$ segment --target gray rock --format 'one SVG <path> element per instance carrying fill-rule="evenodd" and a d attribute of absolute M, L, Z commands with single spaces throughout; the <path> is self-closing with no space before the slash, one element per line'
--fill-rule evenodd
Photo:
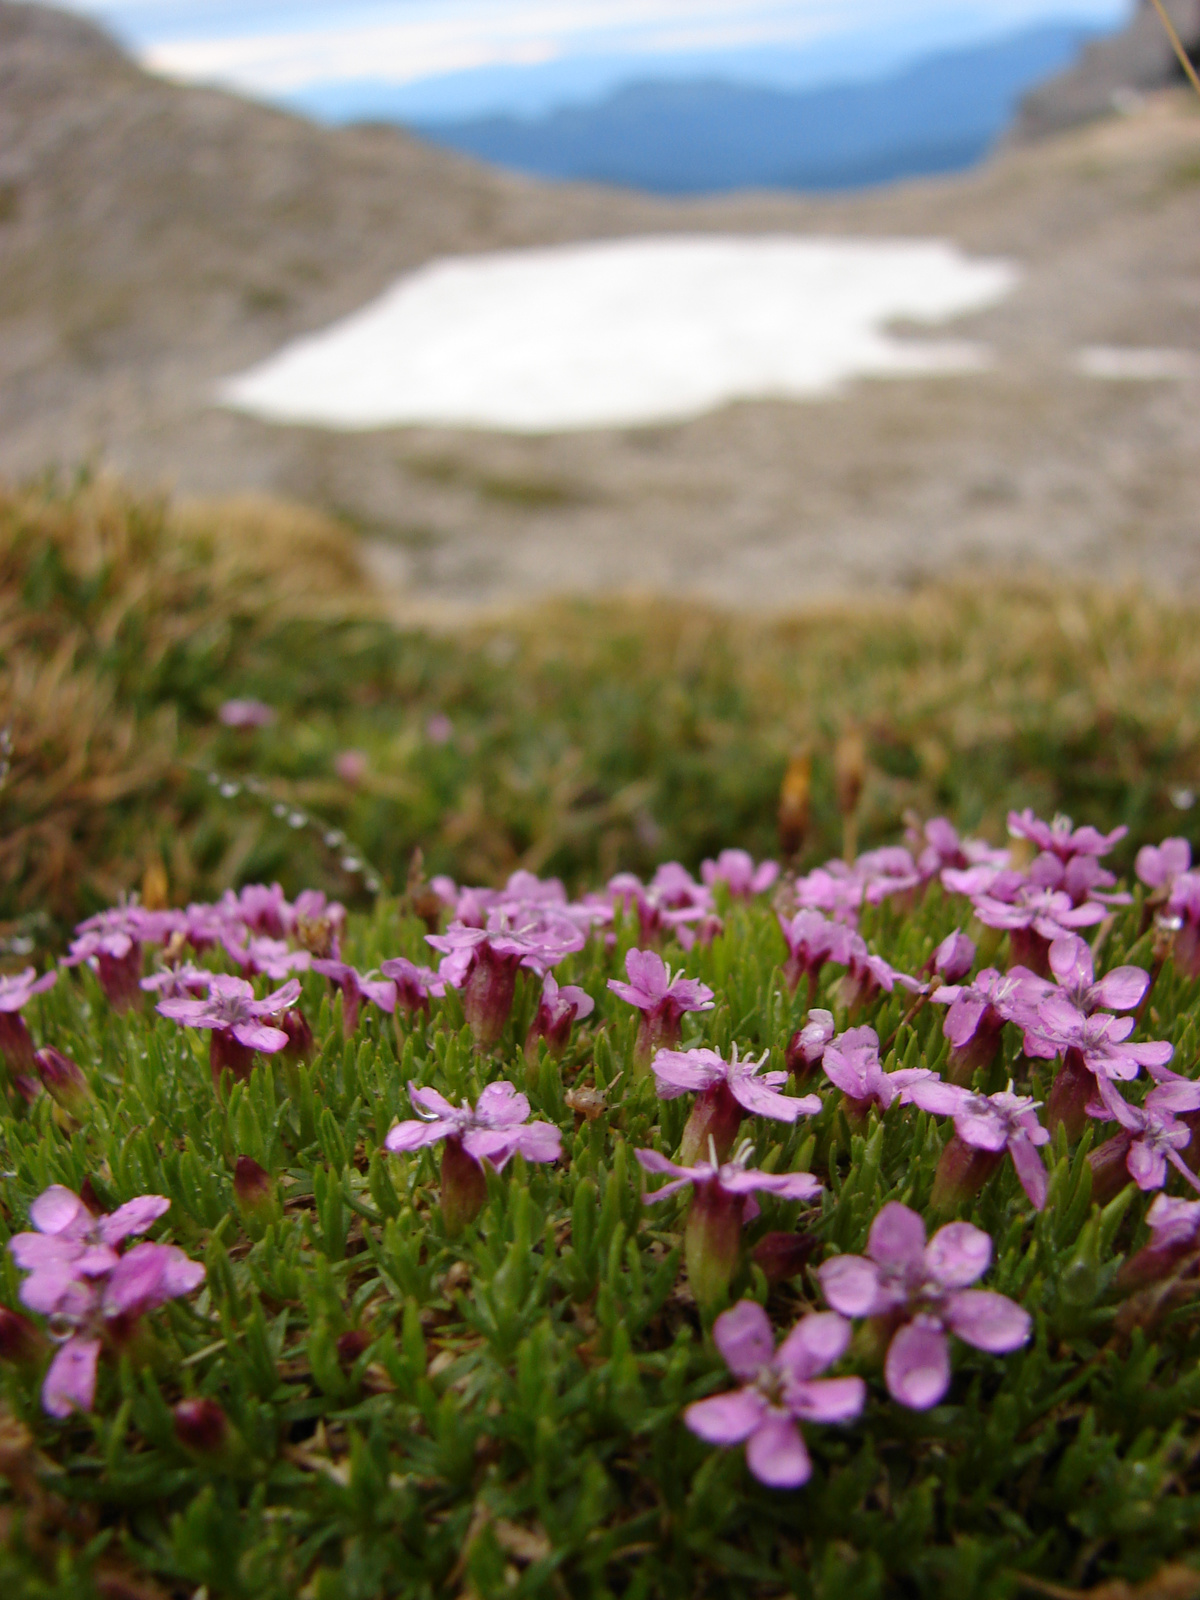
<path fill-rule="evenodd" d="M 1182 68 L 1151 0 L 1139 0 L 1138 10 L 1123 33 L 1090 44 L 1074 67 L 1040 85 L 1023 99 L 1019 117 L 1011 137 L 1014 143 L 1025 143 L 1107 115 L 1118 114 L 1130 108 L 1141 95 L 1178 83 L 1183 77 Z M 1165 0 L 1166 9 L 1192 60 L 1200 59 L 1200 0 Z"/>

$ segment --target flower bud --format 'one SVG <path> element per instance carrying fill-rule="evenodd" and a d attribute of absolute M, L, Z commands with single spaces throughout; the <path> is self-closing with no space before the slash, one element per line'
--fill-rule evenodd
<path fill-rule="evenodd" d="M 809 1011 L 807 1021 L 790 1039 L 785 1052 L 785 1065 L 799 1083 L 808 1077 L 822 1061 L 826 1045 L 833 1039 L 835 1028 L 832 1012 L 815 1007 Z"/>
<path fill-rule="evenodd" d="M 86 1080 L 75 1062 L 52 1046 L 45 1046 L 36 1056 L 37 1071 L 44 1088 L 70 1115 L 81 1121 L 86 1115 L 91 1096 Z"/>
<path fill-rule="evenodd" d="M 209 1399 L 197 1397 L 183 1400 L 175 1406 L 173 1414 L 176 1437 L 185 1449 L 199 1456 L 217 1456 L 223 1452 L 229 1440 L 230 1428 L 225 1412 L 217 1403 Z"/>
<path fill-rule="evenodd" d="M 766 1234 L 752 1250 L 751 1259 L 760 1269 L 771 1287 L 797 1276 L 814 1253 L 818 1241 L 814 1234 L 778 1231 Z"/>
<path fill-rule="evenodd" d="M 465 1151 L 459 1138 L 451 1136 L 444 1139 L 441 1169 L 441 1207 L 447 1236 L 454 1237 L 473 1221 L 483 1207 L 487 1196 L 486 1178 L 481 1165 Z"/>
<path fill-rule="evenodd" d="M 19 1366 L 32 1366 L 40 1363 L 46 1348 L 46 1340 L 38 1328 L 21 1313 L 0 1306 L 0 1358 Z"/>
<path fill-rule="evenodd" d="M 310 1062 L 316 1054 L 316 1043 L 311 1027 L 304 1013 L 296 1006 L 285 1011 L 274 1023 L 288 1035 L 288 1044 L 284 1046 L 281 1055 L 285 1060 Z"/>
<path fill-rule="evenodd" d="M 954 984 L 969 974 L 975 961 L 976 949 L 974 942 L 963 932 L 956 930 L 939 945 L 933 956 L 933 970 L 938 973 L 947 984 Z"/>
<path fill-rule="evenodd" d="M 339 1363 L 346 1369 L 353 1367 L 354 1363 L 372 1343 L 371 1335 L 362 1329 L 351 1329 L 342 1333 L 336 1340 L 336 1350 Z"/>
<path fill-rule="evenodd" d="M 236 1162 L 233 1184 L 236 1201 L 243 1215 L 248 1220 L 265 1226 L 278 1217 L 276 1184 L 270 1174 L 252 1158 L 240 1155 Z"/>
<path fill-rule="evenodd" d="M 1126 1163 L 1132 1143 L 1132 1133 L 1124 1130 L 1104 1141 L 1089 1153 L 1088 1160 L 1091 1171 L 1091 1193 L 1093 1201 L 1101 1206 L 1106 1205 L 1132 1180 Z"/>

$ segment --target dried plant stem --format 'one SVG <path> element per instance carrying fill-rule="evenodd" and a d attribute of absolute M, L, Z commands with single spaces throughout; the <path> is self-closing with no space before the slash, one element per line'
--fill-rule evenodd
<path fill-rule="evenodd" d="M 1200 78 L 1173 24 L 1162 0 L 1151 0 L 1167 33 L 1173 48 L 1186 75 L 1198 94 L 1200 94 Z"/>

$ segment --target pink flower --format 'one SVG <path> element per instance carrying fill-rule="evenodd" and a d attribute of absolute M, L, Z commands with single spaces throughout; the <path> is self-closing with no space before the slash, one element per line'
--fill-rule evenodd
<path fill-rule="evenodd" d="M 773 1488 L 797 1488 L 809 1480 L 812 1468 L 797 1422 L 839 1423 L 854 1420 L 862 1411 L 866 1397 L 865 1383 L 858 1377 L 822 1379 L 815 1376 L 844 1355 L 850 1339 L 850 1325 L 834 1313 L 810 1313 L 799 1322 L 776 1351 L 767 1313 L 756 1302 L 743 1300 L 715 1320 L 712 1337 L 732 1373 L 744 1387 L 691 1404 L 683 1414 L 687 1427 L 706 1442 L 722 1446 L 745 1443 L 747 1464 L 757 1480 Z"/>
<path fill-rule="evenodd" d="M 499 1039 L 512 1008 L 517 972 L 522 966 L 541 975 L 570 954 L 582 949 L 587 939 L 581 927 L 564 909 L 552 903 L 506 901 L 493 905 L 487 912 L 486 927 L 473 927 L 454 921 L 444 935 L 426 934 L 427 942 L 446 956 L 438 968 L 442 981 L 462 991 L 464 1013 L 481 1050 L 491 1048 Z"/>
<path fill-rule="evenodd" d="M 139 985 L 142 972 L 142 942 L 147 933 L 147 914 L 139 906 L 128 904 L 111 908 L 80 923 L 62 965 L 73 966 L 85 962 L 94 967 L 107 998 L 117 1011 L 127 1011 L 139 998 Z"/>
<path fill-rule="evenodd" d="M 1102 901 L 1109 905 L 1130 905 L 1132 897 L 1127 893 L 1108 893 L 1116 882 L 1114 875 L 1101 866 L 1094 855 L 1074 855 L 1066 861 L 1051 851 L 1043 851 L 1030 866 L 1028 876 L 1031 883 L 1040 888 L 1064 891 L 1077 906 L 1090 899 Z"/>
<path fill-rule="evenodd" d="M 836 1029 L 832 1013 L 822 1008 L 813 1008 L 808 1011 L 805 1024 L 794 1033 L 787 1046 L 784 1063 L 798 1081 L 803 1081 L 822 1060 L 826 1048 L 835 1035 Z"/>
<path fill-rule="evenodd" d="M 635 1059 L 642 1069 L 648 1067 L 654 1051 L 661 1047 L 671 1048 L 678 1041 L 680 1020 L 685 1013 L 712 1010 L 714 1003 L 713 991 L 701 982 L 673 974 L 656 952 L 631 949 L 626 956 L 627 983 L 614 979 L 608 980 L 608 988 L 643 1013 L 635 1049 Z"/>
<path fill-rule="evenodd" d="M 72 1191 L 54 1184 L 29 1207 L 35 1231 L 17 1234 L 8 1244 L 16 1265 L 31 1275 L 21 1285 L 21 1301 L 31 1309 L 50 1318 L 63 1341 L 47 1373 L 42 1390 L 42 1405 L 49 1415 L 63 1419 L 74 1409 L 90 1410 L 93 1403 L 98 1359 L 104 1344 L 117 1346 L 126 1340 L 136 1319 L 173 1298 L 189 1293 L 204 1279 L 204 1267 L 173 1246 L 143 1243 L 120 1255 L 115 1247 L 128 1237 L 145 1232 L 170 1206 L 165 1196 L 145 1195 L 129 1201 L 112 1214 L 96 1217 Z"/>
<path fill-rule="evenodd" d="M 449 742 L 453 736 L 454 729 L 451 719 L 442 712 L 435 712 L 428 717 L 425 724 L 425 734 L 429 742 L 435 745 L 443 745 Z"/>
<path fill-rule="evenodd" d="M 881 992 L 892 993 L 896 983 L 914 993 L 923 993 L 926 987 L 920 981 L 893 968 L 881 957 L 872 953 L 866 943 L 858 933 L 852 931 L 846 945 L 847 973 L 841 981 L 841 995 L 852 1016 Z"/>
<path fill-rule="evenodd" d="M 789 1080 L 788 1072 L 759 1073 L 769 1054 L 739 1059 L 736 1044 L 729 1062 L 712 1049 L 694 1049 L 684 1052 L 660 1049 L 651 1061 L 659 1098 L 669 1100 L 690 1092 L 699 1096 L 686 1126 L 680 1149 L 680 1160 L 686 1167 L 708 1152 L 711 1138 L 718 1159 L 724 1159 L 732 1147 L 744 1114 L 758 1115 L 793 1124 L 801 1115 L 818 1115 L 822 1105 L 818 1095 L 791 1099 L 778 1091 Z"/>
<path fill-rule="evenodd" d="M 922 826 L 916 821 L 911 822 L 905 834 L 911 849 L 916 854 L 918 870 L 923 878 L 935 876 L 947 869 L 961 871 L 980 866 L 1001 870 L 1009 865 L 1009 852 L 1004 849 L 994 849 L 981 840 L 963 840 L 948 819 L 932 818 Z"/>
<path fill-rule="evenodd" d="M 668 862 L 659 867 L 649 885 L 644 885 L 633 873 L 621 873 L 610 879 L 607 889 L 612 906 L 633 909 L 638 915 L 640 940 L 649 942 L 671 932 L 688 948 L 693 941 L 688 925 L 702 922 L 713 910 L 712 894 L 708 888 L 695 882 L 690 873 L 678 862 Z"/>
<path fill-rule="evenodd" d="M 845 1108 L 851 1120 L 863 1120 L 874 1105 L 882 1114 L 898 1096 L 902 1104 L 910 1101 L 912 1085 L 937 1077 L 929 1068 L 909 1068 L 886 1073 L 880 1062 L 878 1036 L 872 1027 L 863 1026 L 846 1030 L 825 1047 L 822 1063 L 826 1076 L 843 1092 Z"/>
<path fill-rule="evenodd" d="M 1168 1041 L 1127 1042 L 1136 1022 L 1132 1017 L 1115 1017 L 1105 1013 L 1086 1015 L 1057 990 L 1038 1004 L 1032 1019 L 1027 1022 L 1027 1030 L 1039 1039 L 1038 1053 L 1050 1057 L 1061 1054 L 1064 1062 L 1055 1078 L 1048 1101 L 1048 1124 L 1053 1131 L 1061 1122 L 1070 1138 L 1077 1138 L 1085 1125 L 1086 1107 L 1096 1090 L 1107 1104 L 1113 1095 L 1112 1083 L 1133 1080 L 1142 1066 L 1151 1072 L 1166 1067 L 1173 1055 L 1173 1047 Z"/>
<path fill-rule="evenodd" d="M 851 927 L 856 925 L 865 890 L 864 880 L 855 873 L 853 868 L 841 862 L 831 861 L 825 866 L 814 870 L 795 882 L 795 902 L 801 910 L 817 911 Z"/>
<path fill-rule="evenodd" d="M 992 1354 L 1009 1353 L 1029 1341 L 1031 1317 L 1006 1295 L 967 1288 L 986 1272 L 992 1257 L 992 1239 L 970 1223 L 955 1222 L 940 1228 L 927 1245 L 922 1218 L 899 1202 L 888 1202 L 876 1216 L 869 1234 L 867 1256 L 839 1255 L 828 1260 L 817 1270 L 822 1289 L 831 1306 L 845 1316 L 878 1318 L 880 1330 L 890 1335 L 885 1364 L 885 1381 L 892 1398 L 914 1410 L 927 1410 L 945 1397 L 951 1377 L 947 1332 Z"/>
<path fill-rule="evenodd" d="M 338 753 L 334 760 L 334 770 L 337 777 L 350 787 L 357 787 L 365 778 L 369 769 L 368 758 L 363 751 L 356 749 L 348 749 Z"/>
<path fill-rule="evenodd" d="M 13 975 L 0 975 L 0 1051 L 13 1073 L 28 1073 L 35 1070 L 35 1046 L 21 1012 L 34 996 L 50 989 L 57 980 L 57 973 L 51 970 L 38 979 L 35 967 L 28 967 L 23 972 Z"/>
<path fill-rule="evenodd" d="M 955 930 L 937 948 L 931 960 L 931 969 L 948 984 L 954 984 L 969 974 L 974 964 L 976 949 L 975 942 L 960 930 Z"/>
<path fill-rule="evenodd" d="M 380 972 L 395 985 L 395 1007 L 411 1015 L 418 1010 L 429 1011 L 430 998 L 441 998 L 445 992 L 445 983 L 428 967 L 419 965 L 403 957 L 397 957 L 381 962 Z"/>
<path fill-rule="evenodd" d="M 783 968 L 784 978 L 793 992 L 805 976 L 808 980 L 810 1000 L 814 998 L 820 970 L 828 960 L 843 966 L 849 962 L 852 930 L 844 924 L 827 919 L 820 911 L 802 910 L 789 919 L 779 916 L 780 925 L 788 951 L 788 957 Z"/>
<path fill-rule="evenodd" d="M 1181 1264 L 1200 1251 L 1200 1202 L 1177 1199 L 1159 1192 L 1150 1206 L 1145 1219 L 1151 1231 L 1151 1241 L 1124 1263 L 1117 1280 L 1122 1288 L 1138 1287 L 1173 1276 Z"/>
<path fill-rule="evenodd" d="M 387 1134 L 384 1146 L 393 1153 L 410 1152 L 443 1141 L 441 1205 L 447 1233 L 456 1234 L 478 1215 L 486 1199 L 486 1179 L 480 1163 L 485 1159 L 499 1172 L 518 1151 L 529 1161 L 556 1162 L 561 1154 L 561 1131 L 547 1122 L 528 1123 L 530 1108 L 528 1098 L 507 1081 L 492 1082 L 482 1090 L 474 1110 L 465 1102 L 456 1108 L 433 1088 L 418 1088 L 411 1080 L 407 1088 L 418 1118 L 398 1123 Z"/>
<path fill-rule="evenodd" d="M 243 943 L 236 942 L 227 935 L 223 941 L 225 951 L 233 962 L 251 975 L 261 974 L 276 982 L 283 982 L 294 972 L 308 970 L 313 963 L 308 951 L 291 949 L 286 940 L 259 936 L 251 936 Z"/>
<path fill-rule="evenodd" d="M 748 1140 L 728 1162 L 701 1161 L 689 1166 L 676 1164 L 653 1149 L 637 1149 L 634 1154 L 647 1173 L 667 1175 L 671 1180 L 657 1190 L 645 1193 L 646 1201 L 652 1203 L 668 1198 L 691 1184 L 693 1196 L 685 1231 L 685 1257 L 689 1284 L 697 1303 L 706 1314 L 716 1310 L 725 1298 L 739 1254 L 741 1227 L 760 1213 L 755 1193 L 767 1192 L 785 1200 L 812 1201 L 819 1193 L 822 1185 L 809 1173 L 768 1174 L 746 1167 L 751 1147 Z"/>
<path fill-rule="evenodd" d="M 930 1113 L 954 1118 L 955 1135 L 943 1153 L 935 1179 L 932 1203 L 936 1209 L 945 1209 L 977 1193 L 1007 1150 L 1026 1195 L 1037 1211 L 1045 1206 L 1048 1184 L 1046 1169 L 1036 1150 L 1049 1142 L 1050 1134 L 1036 1121 L 1037 1102 L 1007 1090 L 985 1096 L 953 1084 L 930 1081 L 914 1085 L 909 1092 L 908 1100 Z"/>
<path fill-rule="evenodd" d="M 891 846 L 859 855 L 852 869 L 863 885 L 865 899 L 872 904 L 879 904 L 889 896 L 904 894 L 919 887 L 924 881 L 909 851 L 901 846 Z"/>
<path fill-rule="evenodd" d="M 223 725 L 230 728 L 243 729 L 261 728 L 271 724 L 275 719 L 275 713 L 272 708 L 260 700 L 252 698 L 236 698 L 225 701 L 218 710 L 218 718 Z"/>
<path fill-rule="evenodd" d="M 197 998 L 206 994 L 214 974 L 207 969 L 200 968 L 189 962 L 184 962 L 176 966 L 165 967 L 141 980 L 140 986 L 144 991 L 157 994 L 160 999 L 175 998 Z"/>
<path fill-rule="evenodd" d="M 369 1001 L 390 1015 L 395 1011 L 397 990 L 396 985 L 390 978 L 360 974 L 352 967 L 339 960 L 312 960 L 312 970 L 327 978 L 335 989 L 341 991 L 343 999 L 343 1031 L 348 1036 L 357 1030 L 363 1000 Z"/>
<path fill-rule="evenodd" d="M 1128 833 L 1128 827 L 1120 826 L 1106 836 L 1090 825 L 1075 829 L 1071 818 L 1057 814 L 1051 823 L 1046 823 L 1027 808 L 1022 813 L 1010 812 L 1007 820 L 1010 835 L 1027 839 L 1036 844 L 1039 850 L 1051 852 L 1065 862 L 1078 855 L 1097 857 L 1108 854 L 1116 843 Z"/>
<path fill-rule="evenodd" d="M 1190 1170 L 1178 1152 L 1191 1142 L 1191 1130 L 1175 1113 L 1193 1113 L 1200 1110 L 1200 1084 L 1180 1079 L 1157 1087 L 1150 1091 L 1141 1107 L 1132 1106 L 1115 1091 L 1088 1105 L 1087 1114 L 1099 1120 L 1115 1119 L 1123 1130 L 1108 1144 L 1117 1145 L 1125 1152 L 1127 1171 L 1142 1191 L 1161 1189 L 1166 1182 L 1168 1162 L 1178 1171 L 1192 1187 L 1200 1190 L 1200 1180 Z M 1103 1144 L 1094 1155 L 1108 1149 Z"/>
<path fill-rule="evenodd" d="M 572 985 L 559 985 L 551 972 L 544 976 L 542 993 L 538 1008 L 527 1034 L 525 1048 L 526 1057 L 536 1063 L 539 1041 L 545 1041 L 552 1055 L 559 1056 L 565 1050 L 574 1022 L 590 1016 L 594 1010 L 594 1001 L 582 988 Z"/>
<path fill-rule="evenodd" d="M 757 867 L 748 852 L 740 849 L 724 849 L 715 860 L 707 859 L 701 863 L 701 877 L 710 890 L 717 882 L 724 882 L 733 898 L 749 899 L 770 889 L 779 876 L 779 863 L 765 860 Z"/>
<path fill-rule="evenodd" d="M 249 981 L 219 973 L 212 978 L 207 997 L 195 999 L 177 998 L 159 1001 L 157 1012 L 183 1025 L 211 1031 L 210 1060 L 215 1084 L 219 1086 L 222 1070 L 227 1067 L 240 1082 L 248 1078 L 253 1065 L 253 1052 L 275 1053 L 285 1048 L 290 1040 L 284 1030 L 265 1021 L 297 1003 L 302 988 L 298 979 L 293 979 L 258 1002 Z"/>
<path fill-rule="evenodd" d="M 1004 975 L 991 967 L 980 972 L 970 984 L 938 987 L 931 995 L 933 1003 L 950 1005 L 943 1024 L 943 1033 L 952 1046 L 946 1075 L 955 1082 L 968 1084 L 976 1071 L 989 1065 L 998 1053 L 1005 1021 L 1015 1020 L 1027 1002 L 1026 984 L 1031 980 L 1036 986 L 1035 1000 L 1044 994 L 1046 985 L 1034 975 L 1019 967 Z"/>
<path fill-rule="evenodd" d="M 1140 849 L 1135 860 L 1135 872 L 1140 881 L 1148 887 L 1169 895 L 1177 878 L 1189 871 L 1191 867 L 1191 852 L 1189 842 L 1183 838 L 1176 837 L 1165 839 L 1160 846 L 1145 846 Z"/>
<path fill-rule="evenodd" d="M 1176 965 L 1192 979 L 1200 976 L 1200 872 L 1190 870 L 1177 876 L 1171 886 L 1166 908 L 1167 925 L 1176 929 L 1173 947 L 1173 957 Z"/>

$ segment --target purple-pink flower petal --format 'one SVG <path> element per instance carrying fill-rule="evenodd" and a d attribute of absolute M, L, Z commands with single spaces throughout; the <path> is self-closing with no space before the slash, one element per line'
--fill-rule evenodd
<path fill-rule="evenodd" d="M 947 1341 L 940 1323 L 932 1317 L 921 1315 L 897 1331 L 890 1344 L 885 1361 L 885 1382 L 891 1397 L 913 1410 L 926 1410 L 937 1404 L 947 1392 L 950 1380 L 950 1365 Z"/>

